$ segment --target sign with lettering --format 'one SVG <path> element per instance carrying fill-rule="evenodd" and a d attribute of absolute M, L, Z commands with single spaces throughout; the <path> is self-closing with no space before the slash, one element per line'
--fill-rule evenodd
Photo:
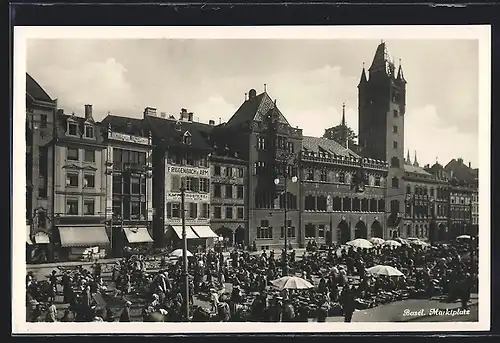
<path fill-rule="evenodd" d="M 167 166 L 167 173 L 178 174 L 189 176 L 203 176 L 208 177 L 210 174 L 210 169 L 208 168 L 199 168 L 183 166 Z"/>
<path fill-rule="evenodd" d="M 203 193 L 190 193 L 186 192 L 185 195 L 185 201 L 199 201 L 204 202 L 209 201 L 209 194 Z M 179 192 L 168 192 L 166 196 L 166 200 L 169 201 L 173 200 L 176 201 L 181 201 L 181 193 Z"/>
<path fill-rule="evenodd" d="M 149 138 L 145 137 L 143 137 L 127 134 L 115 132 L 111 132 L 108 137 L 108 139 L 113 140 L 124 142 L 140 144 L 144 145 L 148 145 L 149 143 Z"/>

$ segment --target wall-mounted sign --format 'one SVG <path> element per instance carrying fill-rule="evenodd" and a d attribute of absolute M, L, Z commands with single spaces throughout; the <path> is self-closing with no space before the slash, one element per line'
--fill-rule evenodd
<path fill-rule="evenodd" d="M 179 174 L 193 176 L 209 176 L 210 174 L 210 169 L 208 168 L 196 168 L 192 167 L 174 166 L 167 166 L 166 169 L 167 173 L 175 174 Z"/>
<path fill-rule="evenodd" d="M 108 137 L 108 139 L 113 140 L 124 142 L 140 144 L 144 145 L 148 145 L 149 144 L 149 140 L 147 137 L 143 137 L 115 132 L 111 132 Z"/>
<path fill-rule="evenodd" d="M 201 202 L 209 201 L 209 194 L 199 193 L 190 193 L 186 192 L 185 195 L 185 201 L 203 201 Z M 168 201 L 170 200 L 181 201 L 181 193 L 179 192 L 168 192 L 166 196 L 166 200 Z"/>

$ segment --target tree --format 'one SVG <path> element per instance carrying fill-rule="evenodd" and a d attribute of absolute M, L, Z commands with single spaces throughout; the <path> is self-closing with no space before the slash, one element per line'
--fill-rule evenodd
<path fill-rule="evenodd" d="M 344 129 L 345 127 L 348 144 L 349 147 L 353 146 L 356 144 L 355 140 L 357 139 L 357 135 L 355 133 L 350 127 L 346 126 L 344 127 L 342 124 L 326 129 L 323 138 L 325 138 L 336 141 L 337 142 L 342 144 L 343 143 Z"/>

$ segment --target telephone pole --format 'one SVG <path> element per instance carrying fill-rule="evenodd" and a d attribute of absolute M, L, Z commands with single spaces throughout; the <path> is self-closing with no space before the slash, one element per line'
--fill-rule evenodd
<path fill-rule="evenodd" d="M 186 321 L 189 321 L 190 312 L 189 307 L 189 279 L 188 268 L 187 245 L 187 240 L 185 218 L 185 189 L 184 178 L 181 183 L 181 189 L 180 187 L 181 197 L 181 213 L 182 229 L 183 251 L 183 271 L 185 291 L 184 302 L 186 311 L 185 316 L 186 314 Z"/>

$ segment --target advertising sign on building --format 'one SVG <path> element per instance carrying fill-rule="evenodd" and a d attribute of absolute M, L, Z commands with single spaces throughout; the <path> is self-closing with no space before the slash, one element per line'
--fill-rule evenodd
<path fill-rule="evenodd" d="M 148 145 L 149 144 L 149 140 L 147 137 L 143 137 L 115 132 L 111 132 L 108 138 L 108 139 L 113 140 L 124 142 L 140 144 L 144 145 Z"/>
<path fill-rule="evenodd" d="M 208 177 L 210 174 L 210 169 L 208 168 L 201 168 L 182 166 L 167 166 L 166 171 L 169 174 L 179 174 L 185 176 L 193 176 Z"/>
<path fill-rule="evenodd" d="M 186 192 L 185 195 L 185 201 L 205 202 L 209 201 L 209 194 L 199 193 L 190 193 Z M 181 199 L 181 193 L 179 192 L 167 192 L 166 199 L 168 201 L 172 201 L 172 200 L 176 201 L 180 201 Z"/>

